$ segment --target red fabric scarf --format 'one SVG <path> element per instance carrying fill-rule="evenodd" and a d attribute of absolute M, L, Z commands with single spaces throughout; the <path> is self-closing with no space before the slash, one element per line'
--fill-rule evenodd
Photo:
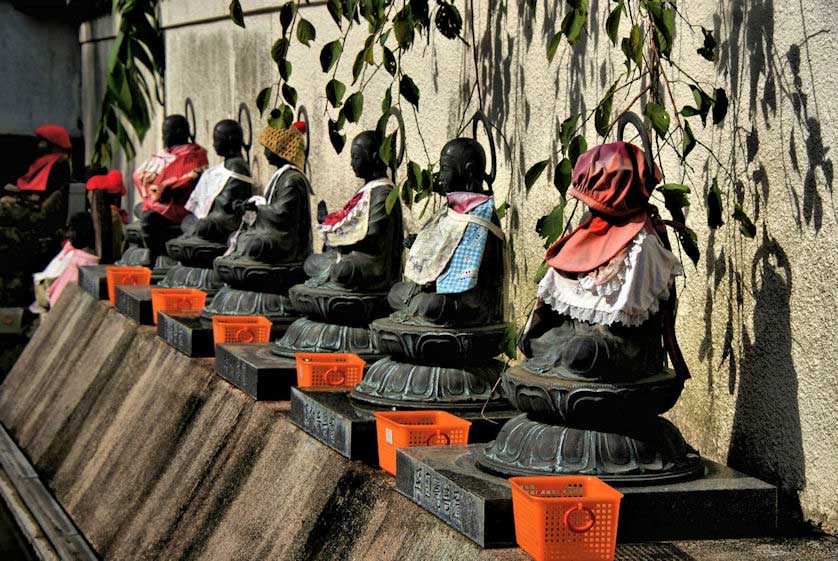
<path fill-rule="evenodd" d="M 17 187 L 22 191 L 38 191 L 42 192 L 46 190 L 50 173 L 52 168 L 57 162 L 66 157 L 66 154 L 60 153 L 51 153 L 40 157 L 32 164 L 27 172 L 16 181 Z"/>
<path fill-rule="evenodd" d="M 327 226 L 338 223 L 344 219 L 352 209 L 356 206 L 363 196 L 365 192 L 361 191 L 355 195 L 346 203 L 342 209 L 328 214 L 322 223 L 322 225 Z"/>
<path fill-rule="evenodd" d="M 582 273 L 594 270 L 609 261 L 635 237 L 648 221 L 646 209 L 652 191 L 661 178 L 660 170 L 654 165 L 650 167 L 642 150 L 631 144 L 623 142 L 616 142 L 594 147 L 579 158 L 573 170 L 573 186 L 568 193 L 588 206 L 592 213 L 579 227 L 549 248 L 546 257 L 547 263 L 556 270 L 571 273 Z"/>
<path fill-rule="evenodd" d="M 151 210 L 160 214 L 175 223 L 180 223 L 189 212 L 184 207 L 201 173 L 208 166 L 207 151 L 198 144 L 187 144 L 173 147 L 169 149 L 169 153 L 176 157 L 174 161 L 168 165 L 159 173 L 155 175 L 147 174 L 134 174 L 134 180 L 138 189 L 144 196 L 143 211 Z M 160 198 L 165 198 L 167 202 L 161 202 Z"/>

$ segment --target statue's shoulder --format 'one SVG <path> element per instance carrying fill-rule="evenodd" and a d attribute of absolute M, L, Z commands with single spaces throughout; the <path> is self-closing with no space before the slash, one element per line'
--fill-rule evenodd
<path fill-rule="evenodd" d="M 250 176 L 251 174 L 250 168 L 246 161 L 241 157 L 236 156 L 231 158 L 226 159 L 224 163 L 225 168 L 236 173 L 244 175 Z"/>

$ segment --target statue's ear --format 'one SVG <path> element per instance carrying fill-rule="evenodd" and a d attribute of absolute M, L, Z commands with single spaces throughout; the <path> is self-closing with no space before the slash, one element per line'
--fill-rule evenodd
<path fill-rule="evenodd" d="M 482 176 L 478 167 L 474 162 L 469 161 L 465 165 L 464 170 L 468 185 L 479 185 L 482 181 Z"/>

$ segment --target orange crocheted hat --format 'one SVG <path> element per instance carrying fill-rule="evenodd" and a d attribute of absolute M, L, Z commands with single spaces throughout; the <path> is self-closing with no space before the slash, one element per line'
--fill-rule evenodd
<path fill-rule="evenodd" d="M 263 146 L 278 156 L 288 161 L 300 169 L 303 169 L 305 165 L 305 123 L 299 122 L 286 129 L 280 129 L 272 127 L 266 127 L 260 134 L 259 141 Z"/>

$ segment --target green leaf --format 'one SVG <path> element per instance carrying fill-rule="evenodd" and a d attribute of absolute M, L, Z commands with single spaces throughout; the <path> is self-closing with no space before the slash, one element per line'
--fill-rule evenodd
<path fill-rule="evenodd" d="M 707 220 L 708 226 L 712 229 L 716 229 L 724 224 L 722 217 L 723 211 L 721 194 L 716 176 L 712 181 L 711 187 L 707 195 Z"/>
<path fill-rule="evenodd" d="M 341 153 L 345 145 L 346 140 L 346 136 L 340 133 L 340 127 L 338 122 L 330 119 L 328 125 L 328 132 L 330 141 L 337 154 Z"/>
<path fill-rule="evenodd" d="M 573 45 L 580 37 L 587 21 L 588 9 L 588 0 L 572 0 L 568 2 L 568 11 L 563 20 L 561 26 L 561 30 L 567 38 L 569 43 Z"/>
<path fill-rule="evenodd" d="M 702 32 L 704 37 L 703 46 L 696 50 L 698 54 L 707 60 L 713 62 L 716 57 L 715 53 L 716 43 L 715 39 L 710 31 L 703 27 L 701 27 Z"/>
<path fill-rule="evenodd" d="M 547 58 L 549 63 L 552 63 L 559 45 L 562 34 L 561 32 L 556 32 L 552 37 L 548 46 L 547 53 Z"/>
<path fill-rule="evenodd" d="M 332 18 L 341 30 L 342 28 L 341 20 L 342 16 L 342 11 L 341 0 L 327 0 L 327 9 Z"/>
<path fill-rule="evenodd" d="M 403 74 L 399 84 L 400 95 L 413 105 L 418 109 L 419 105 L 420 92 L 418 88 L 411 78 L 407 74 Z"/>
<path fill-rule="evenodd" d="M 621 42 L 621 48 L 626 57 L 626 64 L 627 70 L 631 70 L 631 62 L 634 62 L 638 68 L 642 68 L 643 61 L 642 38 L 642 33 L 638 24 L 634 24 L 628 38 L 623 38 Z"/>
<path fill-rule="evenodd" d="M 739 228 L 741 233 L 745 236 L 752 239 L 756 236 L 756 227 L 751 220 L 745 213 L 740 205 L 736 203 L 732 217 L 739 222 Z"/>
<path fill-rule="evenodd" d="M 437 1 L 438 5 L 435 18 L 435 25 L 438 31 L 445 37 L 449 39 L 454 39 L 460 36 L 462 29 L 463 21 L 458 9 L 453 3 L 444 1 Z"/>
<path fill-rule="evenodd" d="M 413 161 L 408 161 L 408 167 L 407 180 L 406 184 L 410 186 L 410 188 L 417 191 L 422 189 L 422 174 L 423 170 L 419 164 Z"/>
<path fill-rule="evenodd" d="M 652 0 L 645 0 L 641 2 L 651 16 L 653 28 L 653 37 L 660 53 L 663 57 L 668 58 L 671 52 L 673 41 L 675 17 L 675 11 L 663 2 Z"/>
<path fill-rule="evenodd" d="M 347 87 L 340 81 L 332 78 L 326 85 L 326 96 L 329 103 L 335 108 L 339 108 Z"/>
<path fill-rule="evenodd" d="M 351 123 L 356 123 L 360 118 L 363 111 L 363 106 L 364 100 L 362 92 L 359 91 L 354 93 L 348 97 L 343 108 L 344 113 L 347 119 Z"/>
<path fill-rule="evenodd" d="M 283 97 L 287 103 L 293 107 L 296 107 L 298 95 L 295 89 L 286 83 L 285 82 L 282 86 L 281 90 Z"/>
<path fill-rule="evenodd" d="M 694 265 L 697 265 L 700 257 L 700 252 L 697 241 L 698 240 L 697 235 L 693 230 L 687 227 L 684 227 L 684 232 L 678 232 L 678 239 L 680 244 L 686 255 L 690 258 Z"/>
<path fill-rule="evenodd" d="M 389 215 L 396 204 L 399 200 L 400 196 L 400 189 L 398 186 L 394 186 L 391 190 L 387 197 L 385 201 L 385 209 L 387 214 Z"/>
<path fill-rule="evenodd" d="M 657 187 L 657 190 L 665 194 L 668 193 L 673 193 L 688 194 L 692 191 L 689 187 L 683 184 L 673 183 L 667 183 L 661 185 Z"/>
<path fill-rule="evenodd" d="M 287 38 L 278 38 L 274 43 L 271 49 L 270 53 L 273 60 L 278 64 L 284 60 L 285 60 L 290 43 Z"/>
<path fill-rule="evenodd" d="M 413 193 L 410 189 L 406 188 L 406 184 L 403 184 L 401 191 L 401 198 L 402 202 L 408 209 L 412 208 L 414 201 Z"/>
<path fill-rule="evenodd" d="M 566 204 L 566 200 L 562 199 L 560 203 L 553 208 L 550 213 L 538 219 L 535 229 L 541 238 L 545 239 L 544 247 L 549 248 L 562 234 L 564 227 L 564 211 Z"/>
<path fill-rule="evenodd" d="M 316 30 L 312 23 L 301 17 L 297 25 L 296 36 L 299 42 L 308 47 L 311 47 L 311 42 L 316 39 Z"/>
<path fill-rule="evenodd" d="M 698 111 L 701 117 L 703 125 L 706 125 L 706 118 L 710 111 L 713 104 L 713 99 L 705 92 L 700 88 L 694 85 L 690 85 L 697 108 L 698 106 Z"/>
<path fill-rule="evenodd" d="M 393 20 L 393 30 L 398 46 L 406 50 L 412 44 L 414 36 L 414 23 L 410 7 L 406 6 L 396 14 Z"/>
<path fill-rule="evenodd" d="M 553 180 L 555 187 L 564 199 L 571 183 L 573 166 L 569 158 L 563 158 L 555 168 Z"/>
<path fill-rule="evenodd" d="M 232 0 L 229 6 L 229 16 L 233 22 L 241 28 L 245 28 L 244 17 L 242 8 L 239 0 Z"/>
<path fill-rule="evenodd" d="M 664 107 L 653 102 L 648 102 L 645 109 L 645 114 L 649 119 L 653 128 L 661 138 L 665 138 L 670 126 L 670 116 Z"/>
<path fill-rule="evenodd" d="M 281 6 L 279 17 L 282 29 L 283 38 L 287 33 L 288 29 L 292 22 L 296 13 L 297 9 L 296 3 L 293 1 L 289 1 Z"/>
<path fill-rule="evenodd" d="M 390 143 L 390 137 L 388 136 L 381 144 L 379 151 L 379 157 L 386 165 L 390 166 L 392 163 L 392 159 L 394 151 L 394 143 Z M 387 133 L 384 128 L 386 125 L 386 119 L 382 124 L 380 120 L 380 128 L 378 129 L 382 135 Z"/>
<path fill-rule="evenodd" d="M 292 70 L 292 66 L 291 62 L 287 60 L 283 60 L 278 63 L 278 67 L 279 73 L 281 78 L 286 81 L 290 79 L 290 77 Z"/>
<path fill-rule="evenodd" d="M 273 109 L 270 114 L 268 121 L 268 125 L 274 128 L 285 129 L 289 127 L 293 121 L 293 112 L 291 108 L 285 104 L 281 104 L 278 108 Z"/>
<path fill-rule="evenodd" d="M 388 88 L 385 93 L 382 102 L 382 113 L 387 113 L 392 105 L 392 93 L 390 88 Z"/>
<path fill-rule="evenodd" d="M 725 118 L 728 108 L 728 98 L 726 92 L 723 88 L 716 88 L 714 94 L 714 100 L 712 113 L 713 119 L 713 124 L 716 125 L 720 124 Z"/>
<path fill-rule="evenodd" d="M 409 4 L 415 21 L 418 26 L 427 27 L 430 25 L 429 13 L 428 0 L 409 0 Z"/>
<path fill-rule="evenodd" d="M 549 162 L 549 160 L 543 160 L 535 164 L 528 169 L 525 174 L 525 187 L 527 194 L 528 194 L 532 187 L 541 175 Z"/>
<path fill-rule="evenodd" d="M 506 328 L 503 342 L 499 349 L 502 353 L 510 359 L 513 360 L 517 358 L 517 346 L 519 338 L 517 328 L 515 322 L 508 322 Z"/>
<path fill-rule="evenodd" d="M 382 33 L 379 37 L 378 41 L 380 46 L 384 47 L 386 44 L 388 38 L 391 31 L 391 29 L 388 29 L 388 30 Z"/>
<path fill-rule="evenodd" d="M 664 195 L 664 205 L 669 211 L 675 221 L 683 223 L 685 219 L 682 209 L 691 205 L 687 196 L 690 192 L 690 188 L 686 185 L 673 183 L 666 183 L 656 188 Z"/>
<path fill-rule="evenodd" d="M 271 97 L 272 91 L 272 85 L 261 90 L 257 96 L 256 101 L 256 105 L 261 117 L 266 109 Z"/>
<path fill-rule="evenodd" d="M 509 208 L 509 203 L 507 202 L 503 202 L 498 208 L 497 206 L 496 212 L 499 219 L 502 220 L 505 216 Z"/>
<path fill-rule="evenodd" d="M 587 144 L 585 138 L 580 135 L 576 135 L 571 141 L 568 147 L 568 156 L 572 164 L 575 165 L 578 159 L 583 153 L 587 151 Z"/>
<path fill-rule="evenodd" d="M 385 46 L 383 48 L 382 46 L 383 54 L 384 69 L 392 76 L 395 76 L 397 71 L 397 62 L 395 57 L 392 51 Z"/>
<path fill-rule="evenodd" d="M 684 128 L 682 136 L 682 152 L 681 156 L 682 160 L 685 160 L 690 152 L 693 150 L 696 145 L 696 140 L 691 130 L 691 128 L 688 122 L 684 122 Z"/>
<path fill-rule="evenodd" d="M 340 56 L 342 49 L 342 42 L 339 40 L 335 40 L 328 43 L 321 49 L 320 56 L 320 62 L 322 71 L 325 73 L 329 72 Z"/>
<path fill-rule="evenodd" d="M 608 91 L 602 100 L 597 106 L 594 119 L 595 129 L 600 136 L 606 136 L 611 122 L 611 117 L 613 102 L 613 94 L 615 90 L 616 82 Z"/>
<path fill-rule="evenodd" d="M 352 67 L 352 78 L 353 76 L 352 84 L 354 85 L 357 81 L 364 67 L 365 63 L 365 54 L 366 50 L 364 49 L 357 53 Z"/>
<path fill-rule="evenodd" d="M 702 114 L 701 113 L 700 110 L 694 107 L 690 106 L 684 106 L 680 113 L 685 117 L 690 117 Z"/>
<path fill-rule="evenodd" d="M 566 152 L 571 137 L 576 130 L 577 124 L 581 115 L 577 113 L 571 116 L 562 122 L 560 130 L 560 140 L 563 153 Z"/>
<path fill-rule="evenodd" d="M 606 28 L 607 34 L 614 46 L 616 46 L 621 16 L 624 10 L 624 6 L 621 0 L 610 13 L 606 21 Z"/>

